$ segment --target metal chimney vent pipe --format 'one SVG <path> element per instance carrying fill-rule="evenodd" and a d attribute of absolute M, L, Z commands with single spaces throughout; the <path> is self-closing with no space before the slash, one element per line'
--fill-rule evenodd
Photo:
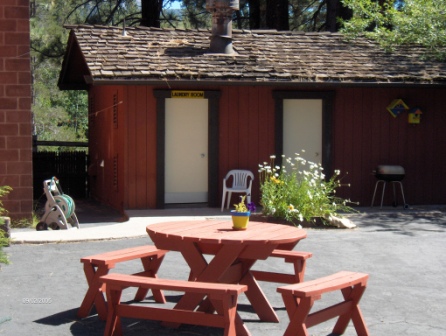
<path fill-rule="evenodd" d="M 239 9 L 239 0 L 206 0 L 206 8 L 212 15 L 212 33 L 210 45 L 210 51 L 213 53 L 234 54 L 232 46 L 232 16 L 235 11 Z"/>

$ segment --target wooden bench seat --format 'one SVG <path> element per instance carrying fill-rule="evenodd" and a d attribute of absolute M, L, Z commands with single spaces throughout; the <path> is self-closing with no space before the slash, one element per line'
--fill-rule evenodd
<path fill-rule="evenodd" d="M 152 245 L 145 245 L 131 248 L 112 251 L 81 258 L 81 261 L 84 265 L 84 271 L 87 281 L 89 287 L 77 314 L 78 318 L 84 318 L 89 314 L 94 304 L 100 319 L 105 320 L 106 316 L 106 306 L 104 294 L 102 291 L 102 284 L 100 280 L 101 276 L 108 274 L 110 270 L 114 268 L 117 263 L 128 261 L 136 259 L 141 259 L 142 264 L 144 271 L 137 274 L 156 278 L 158 270 L 167 251 L 158 249 Z M 161 290 L 153 290 L 154 299 L 158 302 L 165 303 L 166 301 Z M 144 299 L 147 294 L 148 290 L 140 288 L 135 296 L 135 300 L 140 301 Z"/>
<path fill-rule="evenodd" d="M 308 336 L 307 328 L 308 328 L 339 316 L 331 335 L 343 335 L 350 321 L 352 321 L 358 335 L 363 336 L 368 336 L 369 334 L 359 306 L 359 302 L 366 288 L 368 278 L 368 274 L 343 271 L 329 276 L 306 282 L 280 287 L 276 290 L 282 295 L 290 321 L 289 325 L 284 334 L 286 336 L 295 335 L 304 336 Z M 324 293 L 331 292 L 337 290 L 341 290 L 344 300 L 342 302 L 310 314 L 310 311 L 315 301 L 320 299 Z"/>
<path fill-rule="evenodd" d="M 105 284 L 107 297 L 108 311 L 106 327 L 104 335 L 122 335 L 122 329 L 120 317 L 154 320 L 162 321 L 224 328 L 224 335 L 229 336 L 236 336 L 236 323 L 239 323 L 238 327 L 244 327 L 243 323 L 236 311 L 238 295 L 248 289 L 246 285 L 238 285 L 189 281 L 153 278 L 150 278 L 132 275 L 125 275 L 115 273 L 100 277 Z M 188 293 L 195 293 L 207 295 L 218 314 L 195 311 L 161 307 L 145 306 L 134 304 L 126 304 L 120 302 L 122 290 L 129 287 L 135 287 L 156 290 L 163 290 L 178 291 Z"/>
<path fill-rule="evenodd" d="M 288 263 L 292 263 L 294 267 L 294 274 L 290 274 L 271 272 L 262 270 L 251 270 L 251 274 L 255 277 L 256 280 L 261 281 L 292 284 L 297 283 L 303 282 L 305 273 L 306 265 L 306 260 L 311 257 L 312 257 L 312 253 L 308 252 L 297 251 L 291 250 L 285 250 L 275 249 L 271 255 L 271 257 L 280 258 L 284 259 L 284 261 Z"/>

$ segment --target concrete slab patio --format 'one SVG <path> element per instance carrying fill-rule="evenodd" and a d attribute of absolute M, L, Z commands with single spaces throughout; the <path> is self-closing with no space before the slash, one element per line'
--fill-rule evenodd
<path fill-rule="evenodd" d="M 361 307 L 371 335 L 420 335 L 441 336 L 446 334 L 446 326 L 443 321 L 446 304 L 445 272 L 446 268 L 446 206 L 428 207 L 413 207 L 407 210 L 399 208 L 365 208 L 350 217 L 357 225 L 357 229 L 307 229 L 308 237 L 297 245 L 297 249 L 313 252 L 313 257 L 308 261 L 306 279 L 312 279 L 342 270 L 349 270 L 370 273 L 368 287 L 361 302 Z M 82 214 L 81 208 L 78 215 L 82 226 L 80 230 L 60 232 L 67 237 L 77 235 L 76 239 L 48 238 L 52 232 L 39 232 L 28 230 L 13 230 L 12 237 L 23 244 L 14 244 L 4 249 L 9 254 L 11 265 L 2 265 L 0 273 L 0 335 L 103 335 L 105 323 L 93 315 L 85 319 L 77 319 L 75 315 L 87 288 L 80 258 L 87 255 L 150 243 L 150 239 L 145 233 L 145 226 L 156 221 L 185 220 L 202 216 L 206 218 L 223 215 L 217 208 L 155 210 L 151 212 L 129 212 L 129 221 L 119 223 L 120 216 L 106 212 L 107 217 Z M 278 284 L 261 283 L 262 288 L 278 314 L 281 323 L 262 323 L 250 309 L 244 296 L 239 299 L 239 311 L 252 335 L 282 335 L 288 323 L 288 319 L 281 297 L 276 291 Z M 178 329 L 163 328 L 158 322 L 125 319 L 124 324 L 124 335 L 222 335 L 222 330 L 183 325 Z M 170 252 L 160 268 L 160 277 L 187 279 L 189 269 L 178 253 Z M 272 260 L 257 263 L 257 268 L 266 268 L 278 271 L 290 271 L 290 265 Z M 329 322 L 310 328 L 310 335 L 329 335 L 333 322 Z M 116 272 L 134 272 L 140 269 L 139 261 L 118 265 Z M 336 301 L 337 296 L 326 296 L 316 303 L 319 307 Z M 354 328 L 350 325 L 345 335 L 355 335 Z M 169 303 L 173 303 L 178 297 L 168 294 Z M 132 299 L 129 291 L 124 299 Z M 38 236 L 40 240 L 28 238 Z"/>

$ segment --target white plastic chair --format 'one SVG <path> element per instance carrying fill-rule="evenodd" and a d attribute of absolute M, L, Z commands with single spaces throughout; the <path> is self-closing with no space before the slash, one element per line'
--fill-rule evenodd
<path fill-rule="evenodd" d="M 223 181 L 223 192 L 221 210 L 222 212 L 223 210 L 226 197 L 227 192 L 228 194 L 227 208 L 229 208 L 229 204 L 231 199 L 232 193 L 243 193 L 247 195 L 246 200 L 246 204 L 251 203 L 251 193 L 252 181 L 254 180 L 254 176 L 252 172 L 248 170 L 230 170 L 227 174 Z M 232 176 L 232 186 L 227 187 L 227 182 Z"/>

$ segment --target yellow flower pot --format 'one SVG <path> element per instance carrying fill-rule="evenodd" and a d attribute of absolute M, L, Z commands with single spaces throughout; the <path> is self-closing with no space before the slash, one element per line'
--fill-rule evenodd
<path fill-rule="evenodd" d="M 236 230 L 246 230 L 248 225 L 249 221 L 250 212 L 237 212 L 233 210 L 232 209 L 231 213 L 233 225 L 233 229 Z"/>

